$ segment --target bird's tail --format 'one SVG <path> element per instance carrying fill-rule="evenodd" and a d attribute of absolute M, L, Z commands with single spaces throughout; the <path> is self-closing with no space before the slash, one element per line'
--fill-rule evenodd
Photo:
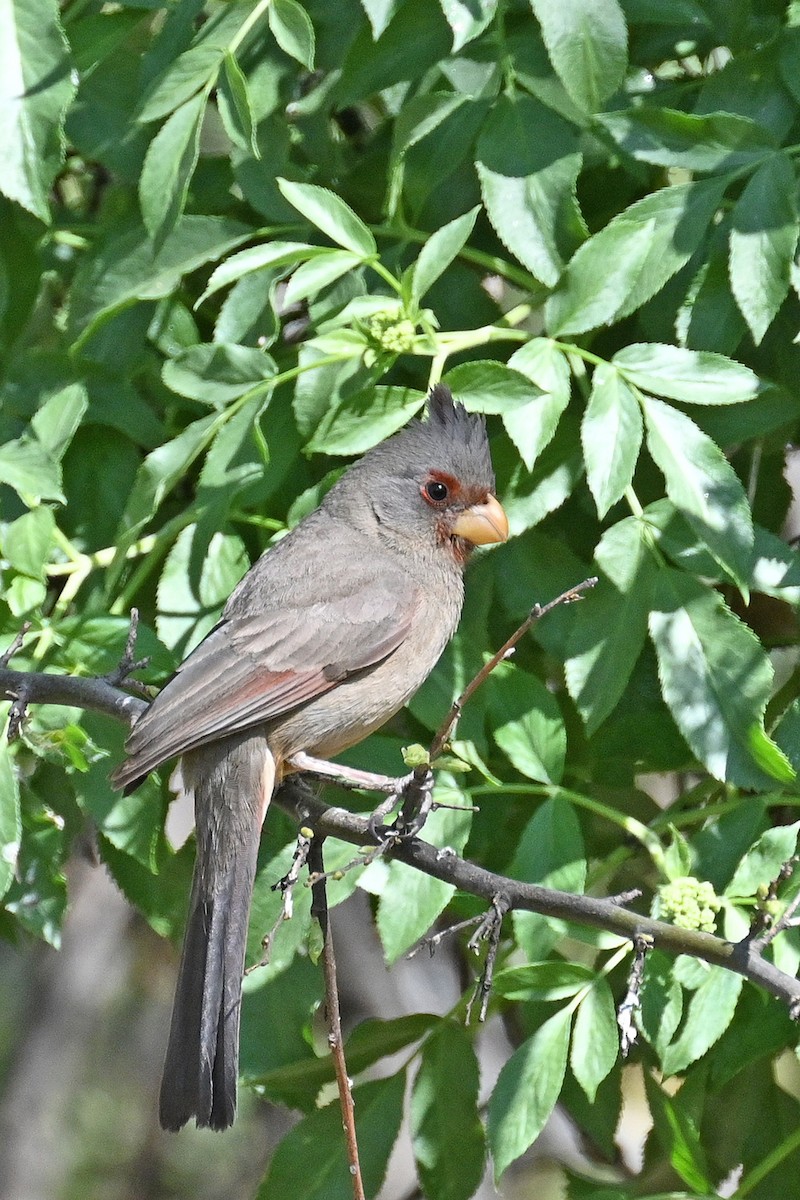
<path fill-rule="evenodd" d="M 275 784 L 275 763 L 262 734 L 245 733 L 205 746 L 184 756 L 181 769 L 185 788 L 194 792 L 197 850 L 189 908 L 160 1096 L 160 1122 L 165 1129 L 177 1130 L 194 1115 L 198 1126 L 224 1129 L 233 1122 L 236 1107 L 241 989 L 250 908 L 261 827 Z"/>

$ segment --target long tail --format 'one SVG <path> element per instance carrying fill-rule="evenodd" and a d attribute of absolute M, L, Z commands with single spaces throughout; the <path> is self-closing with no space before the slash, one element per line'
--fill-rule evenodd
<path fill-rule="evenodd" d="M 160 1096 L 160 1122 L 165 1129 L 177 1130 L 194 1115 L 197 1125 L 221 1130 L 232 1124 L 236 1108 L 241 988 L 250 908 L 261 827 L 275 784 L 275 764 L 264 737 L 249 733 L 218 741 L 184 756 L 182 763 L 183 784 L 195 794 L 197 853 L 189 909 Z"/>

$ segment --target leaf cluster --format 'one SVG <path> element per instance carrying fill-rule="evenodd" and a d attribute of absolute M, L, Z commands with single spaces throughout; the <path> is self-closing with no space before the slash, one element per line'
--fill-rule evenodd
<path fill-rule="evenodd" d="M 124 648 L 130 606 L 140 608 L 147 684 L 158 685 L 208 630 L 247 565 L 317 504 L 345 464 L 420 412 L 428 386 L 442 377 L 468 408 L 486 413 L 511 541 L 473 564 L 462 626 L 433 676 L 391 726 L 350 754 L 352 762 L 397 774 L 405 745 L 428 742 L 451 701 L 532 606 L 596 573 L 594 593 L 543 622 L 467 707 L 436 795 L 481 811 L 438 809 L 425 836 L 501 873 L 574 892 L 642 888 L 646 910 L 666 884 L 690 877 L 714 888 L 718 932 L 735 941 L 790 902 L 799 885 L 780 871 L 795 853 L 800 759 L 799 562 L 786 530 L 792 495 L 784 474 L 798 422 L 800 39 L 797 5 L 779 0 L 440 0 L 285 0 L 68 2 L 12 0 L 0 16 L 3 75 L 21 82 L 3 111 L 0 192 L 0 650 L 30 621 L 15 667 L 88 675 L 110 670 Z M 488 1146 L 497 1176 L 526 1152 L 559 1100 L 605 1166 L 604 1176 L 568 1179 L 572 1200 L 710 1194 L 734 1170 L 753 1198 L 796 1190 L 798 1091 L 777 1088 L 772 1066 L 797 1038 L 781 1008 L 723 969 L 653 953 L 645 969 L 638 1050 L 653 1122 L 640 1178 L 630 1176 L 613 1139 L 623 1095 L 613 1006 L 624 996 L 630 944 L 529 914 L 515 914 L 504 934 L 493 999 L 517 1046 L 484 1104 L 474 1034 L 453 1014 L 359 1025 L 348 1047 L 352 1074 L 404 1049 L 405 1066 L 356 1088 L 365 1181 L 377 1190 L 403 1114 L 406 1072 L 413 1077 L 409 1114 L 420 1185 L 428 1196 L 467 1200 L 479 1184 Z M 180 931 L 192 850 L 174 851 L 164 833 L 168 787 L 154 777 L 129 798 L 115 796 L 106 780 L 123 738 L 104 718 L 46 705 L 32 710 L 20 744 L 0 749 L 0 930 L 57 942 L 66 903 L 64 864 L 87 821 L 111 875 L 160 933 Z M 307 1114 L 278 1151 L 259 1195 L 347 1196 L 337 1112 L 314 1105 L 331 1072 L 294 1040 L 283 1049 L 259 1033 L 258 1016 L 290 993 L 297 1013 L 312 1002 L 302 960 L 310 918 L 301 902 L 245 999 L 244 1072 L 259 1092 Z M 471 915 L 470 899 L 398 862 L 377 862 L 337 883 L 334 901 L 358 887 L 370 894 L 387 961 L 401 956 L 435 923 Z M 253 913 L 251 957 L 277 916 L 271 885 L 283 872 L 292 831 L 278 816 L 266 833 Z M 797 971 L 800 943 L 791 928 L 769 950 L 782 970 Z M 667 776 L 670 798 L 656 804 L 647 778 Z"/>

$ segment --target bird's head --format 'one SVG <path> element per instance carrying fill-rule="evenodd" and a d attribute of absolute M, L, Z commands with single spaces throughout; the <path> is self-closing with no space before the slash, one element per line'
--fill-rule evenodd
<path fill-rule="evenodd" d="M 429 394 L 427 420 L 412 420 L 404 429 L 368 452 L 336 485 L 334 502 L 345 501 L 375 522 L 382 537 L 401 546 L 408 541 L 444 549 L 461 565 L 465 562 L 474 546 L 507 540 L 509 521 L 494 495 L 495 483 L 484 419 L 455 402 L 448 387 L 438 383 Z"/>

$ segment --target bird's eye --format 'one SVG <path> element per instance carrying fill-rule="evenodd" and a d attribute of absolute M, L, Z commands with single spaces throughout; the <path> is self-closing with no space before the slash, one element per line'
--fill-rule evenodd
<path fill-rule="evenodd" d="M 433 480 L 427 482 L 424 486 L 424 492 L 426 497 L 433 502 L 438 504 L 446 500 L 449 494 L 449 490 L 447 486 L 440 481 Z"/>

